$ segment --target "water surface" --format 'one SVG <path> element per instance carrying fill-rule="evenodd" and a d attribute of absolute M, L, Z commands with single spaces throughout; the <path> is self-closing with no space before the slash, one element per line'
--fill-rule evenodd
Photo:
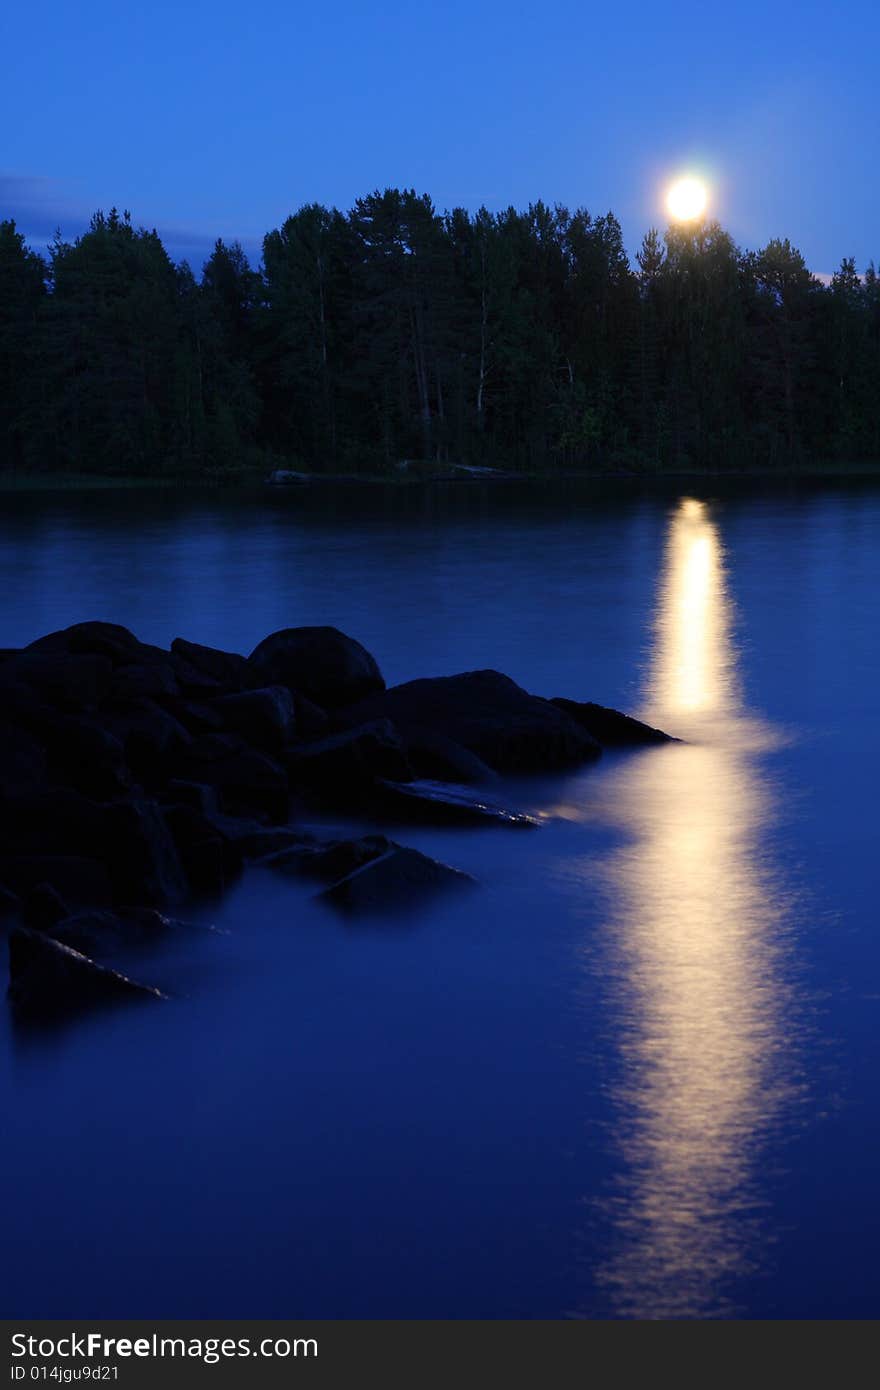
<path fill-rule="evenodd" d="M 478 876 L 481 891 L 392 926 L 346 927 L 292 886 L 255 871 L 205 920 L 220 928 L 138 962 L 139 973 L 180 996 L 166 1008 L 115 1013 L 34 1039 L 3 1025 L 5 1246 L 1 1301 L 10 1316 L 768 1317 L 875 1316 L 880 1312 L 877 1077 L 880 956 L 876 935 L 876 596 L 880 589 L 880 493 L 867 487 L 749 492 L 465 488 L 337 494 L 142 494 L 3 498 L 0 518 L 1 646 L 89 617 L 125 623 L 143 639 L 166 644 L 176 635 L 247 652 L 271 629 L 298 623 L 336 623 L 374 651 L 389 682 L 493 665 L 538 694 L 591 698 L 639 713 L 687 741 L 611 757 L 571 776 L 511 782 L 506 795 L 542 816 L 540 832 L 395 829 L 394 834 Z"/>

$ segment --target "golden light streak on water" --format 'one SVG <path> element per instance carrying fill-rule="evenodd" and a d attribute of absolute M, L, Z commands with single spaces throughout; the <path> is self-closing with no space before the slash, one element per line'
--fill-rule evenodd
<path fill-rule="evenodd" d="M 755 1260 L 759 1247 L 756 1205 L 762 1145 L 777 1119 L 785 1090 L 787 1001 L 781 935 L 787 902 L 761 844 L 774 812 L 773 794 L 756 759 L 769 734 L 740 707 L 722 543 L 706 505 L 685 499 L 671 516 L 644 717 L 689 741 L 629 754 L 606 771 L 601 808 L 626 831 L 627 842 L 606 865 L 610 906 L 607 961 L 613 974 L 611 1005 L 618 1033 L 620 1072 L 613 1096 L 622 1164 L 622 1180 L 612 1200 L 613 1250 L 599 1276 L 618 1314 L 641 1317 L 713 1316 L 729 1310 L 726 1289 Z"/>

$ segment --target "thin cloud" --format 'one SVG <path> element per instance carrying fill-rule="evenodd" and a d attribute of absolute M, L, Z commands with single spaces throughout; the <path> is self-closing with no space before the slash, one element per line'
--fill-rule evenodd
<path fill-rule="evenodd" d="M 44 252 L 59 229 L 66 240 L 73 240 L 86 231 L 93 213 L 101 206 L 107 212 L 114 201 L 90 202 L 82 192 L 61 181 L 47 177 L 0 172 L 0 218 L 14 220 L 18 229 L 34 249 Z M 260 258 L 263 239 L 253 236 L 236 236 L 235 232 L 209 231 L 202 228 L 168 224 L 141 217 L 132 208 L 132 219 L 136 226 L 155 227 L 170 257 L 176 261 L 187 259 L 199 269 L 211 252 L 219 235 L 228 243 L 237 239 L 251 262 L 257 264 Z"/>

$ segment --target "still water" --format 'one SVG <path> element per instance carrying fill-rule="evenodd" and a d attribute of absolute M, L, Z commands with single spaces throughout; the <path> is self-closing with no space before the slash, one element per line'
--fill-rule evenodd
<path fill-rule="evenodd" d="M 591 698 L 643 715 L 684 742 L 618 755 L 568 777 L 509 782 L 503 795 L 543 819 L 535 833 L 391 827 L 393 834 L 479 877 L 481 891 L 387 928 L 343 926 L 296 887 L 255 871 L 174 950 L 130 967 L 177 996 L 167 1007 L 101 1016 L 35 1039 L 2 1024 L 4 1247 L 0 1302 L 6 1316 L 631 1317 L 878 1316 L 880 992 L 876 825 L 880 492 L 869 488 L 718 492 L 691 488 L 685 493 L 466 488 L 338 494 L 134 494 L 1 499 L 2 647 L 84 618 L 107 618 L 165 645 L 176 635 L 247 652 L 273 628 L 332 622 L 371 648 L 389 681 L 495 666 L 538 694 Z"/>

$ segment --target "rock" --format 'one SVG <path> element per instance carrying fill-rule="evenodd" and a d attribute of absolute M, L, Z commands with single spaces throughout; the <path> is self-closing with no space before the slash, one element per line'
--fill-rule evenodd
<path fill-rule="evenodd" d="M 0 788 L 0 855 L 74 854 L 99 859 L 106 853 L 106 812 L 105 807 L 71 789 L 62 787 L 14 789 Z"/>
<path fill-rule="evenodd" d="M 0 784 L 8 790 L 19 788 L 29 790 L 46 780 L 48 764 L 45 748 L 30 734 L 22 728 L 3 723 L 0 727 Z"/>
<path fill-rule="evenodd" d="M 295 708 L 293 695 L 284 685 L 276 685 L 224 696 L 215 702 L 214 707 L 227 728 L 239 734 L 248 742 L 270 752 L 280 752 L 292 738 L 295 730 Z"/>
<path fill-rule="evenodd" d="M 181 902 L 187 894 L 187 881 L 176 845 L 158 805 L 150 800 L 132 800 L 110 808 L 107 818 L 107 860 L 112 879 L 115 902 L 130 905 L 161 907 Z"/>
<path fill-rule="evenodd" d="M 106 727 L 122 741 L 126 759 L 133 771 L 149 785 L 159 785 L 170 774 L 178 759 L 183 757 L 191 742 L 191 734 L 173 715 L 152 700 L 144 698 L 133 701 L 123 709 L 109 711 L 105 717 Z"/>
<path fill-rule="evenodd" d="M 371 835 L 355 839 L 340 839 L 327 841 L 307 840 L 293 847 L 287 847 L 258 860 L 258 865 L 290 877 L 315 879 L 329 883 L 342 879 L 364 865 L 398 847 L 382 835 Z"/>
<path fill-rule="evenodd" d="M 164 809 L 164 818 L 176 846 L 186 876 L 192 889 L 201 894 L 220 894 L 233 882 L 241 867 L 241 854 L 229 840 L 225 839 L 202 811 L 190 806 L 181 804 Z"/>
<path fill-rule="evenodd" d="M 8 723 L 0 727 L 0 779 L 7 790 L 19 785 L 24 791 L 51 779 L 70 784 L 88 795 L 113 797 L 131 784 L 123 746 L 106 725 L 107 721 L 96 712 L 63 713 L 23 686 L 15 685 L 0 692 L 0 710 Z"/>
<path fill-rule="evenodd" d="M 208 785 L 177 779 L 173 779 L 168 782 L 165 793 L 168 805 L 177 806 L 190 806 L 207 816 L 215 815 L 219 810 L 219 806 L 216 788 Z"/>
<path fill-rule="evenodd" d="M 116 911 L 89 909 L 64 917 L 48 931 L 51 938 L 89 957 L 112 955 L 130 948 L 153 945 L 183 928 L 183 924 L 152 909 L 121 909 Z"/>
<path fill-rule="evenodd" d="M 286 762 L 293 784 L 307 789 L 329 800 L 339 800 L 359 796 L 378 777 L 404 781 L 412 775 L 402 743 L 393 725 L 387 720 L 376 720 L 371 723 L 303 744 L 289 753 Z"/>
<path fill-rule="evenodd" d="M 63 1016 L 108 1003 L 165 998 L 158 990 L 140 984 L 117 972 L 99 964 L 68 946 L 43 934 L 18 928 L 9 935 L 10 1000 L 19 1018 L 36 1020 Z"/>
<path fill-rule="evenodd" d="M 27 651 L 67 654 L 81 653 L 101 655 L 108 658 L 113 664 L 131 662 L 142 645 L 128 629 L 116 624 L 97 621 L 89 621 L 76 624 L 40 638 L 29 645 Z"/>
<path fill-rule="evenodd" d="M 211 814 L 210 819 L 217 832 L 232 846 L 242 859 L 258 860 L 276 852 L 312 842 L 313 838 L 287 826 L 265 826 L 254 820 L 247 820 L 220 814 Z"/>
<path fill-rule="evenodd" d="M 97 859 L 73 854 L 39 853 L 0 858 L 0 879 L 22 897 L 41 884 L 49 885 L 65 902 L 74 906 L 109 905 L 113 897 L 111 880 L 106 865 Z"/>
<path fill-rule="evenodd" d="M 171 652 L 172 666 L 181 692 L 185 695 L 199 700 L 210 699 L 219 694 L 226 693 L 233 687 L 219 681 L 202 669 L 194 665 L 178 652 Z"/>
<path fill-rule="evenodd" d="M 111 798 L 127 790 L 132 783 L 122 741 L 94 718 L 57 716 L 49 737 L 50 768 L 56 776 L 87 796 L 103 799 Z"/>
<path fill-rule="evenodd" d="M 220 685 L 240 690 L 245 684 L 250 672 L 247 660 L 243 656 L 190 642 L 178 637 L 172 641 L 171 650 L 175 655 L 185 661 L 188 669 L 198 671 Z"/>
<path fill-rule="evenodd" d="M 268 475 L 266 482 L 271 485 L 303 485 L 308 483 L 311 479 L 309 474 L 300 471 L 281 469 L 275 469 Z"/>
<path fill-rule="evenodd" d="M 188 734 L 195 735 L 203 733 L 222 732 L 224 723 L 214 704 L 204 700 L 191 700 L 181 696 L 175 697 L 157 697 L 156 703 L 163 711 L 171 716 Z"/>
<path fill-rule="evenodd" d="M 110 693 L 111 698 L 120 703 L 135 699 L 147 698 L 152 699 L 177 695 L 179 690 L 178 682 L 169 659 L 168 665 L 155 662 L 148 664 L 133 663 L 117 666 L 113 675 Z"/>
<path fill-rule="evenodd" d="M 23 685 L 36 692 L 44 699 L 62 709 L 73 711 L 93 709 L 104 699 L 110 687 L 113 667 L 109 658 L 99 654 L 73 654 L 28 648 L 0 665 L 0 685 Z"/>
<path fill-rule="evenodd" d="M 407 757 L 418 778 L 462 784 L 480 784 L 497 780 L 497 775 L 478 757 L 460 744 L 442 735 L 426 730 L 411 732 L 404 741 Z"/>
<path fill-rule="evenodd" d="M 431 823 L 474 824 L 492 824 L 514 828 L 536 828 L 540 823 L 536 818 L 525 813 L 513 811 L 476 793 L 473 787 L 422 780 L 404 783 L 383 780 L 376 786 L 383 805 L 397 816 Z"/>
<path fill-rule="evenodd" d="M 26 893 L 21 908 L 22 921 L 25 927 L 40 931 L 50 931 L 52 927 L 70 915 L 70 908 L 58 892 L 51 884 L 43 882 L 38 884 Z"/>
<path fill-rule="evenodd" d="M 646 745 L 677 741 L 667 734 L 628 715 L 592 702 L 578 702 L 556 696 L 551 702 L 568 715 L 592 736 L 598 743 L 607 748 Z"/>
<path fill-rule="evenodd" d="M 474 880 L 470 876 L 432 859 L 413 849 L 393 845 L 386 853 L 374 858 L 322 892 L 320 898 L 341 910 L 356 915 L 387 914 L 417 905 L 441 892 L 474 885 Z"/>
<path fill-rule="evenodd" d="M 0 919 L 16 915 L 19 913 L 21 904 L 19 897 L 3 884 L 0 884 Z"/>
<path fill-rule="evenodd" d="M 299 692 L 294 692 L 296 730 L 298 735 L 304 738 L 318 737 L 328 732 L 330 722 L 327 712 Z"/>
<path fill-rule="evenodd" d="M 265 754 L 250 748 L 235 734 L 207 734 L 194 739 L 178 769 L 180 776 L 215 787 L 220 795 L 223 808 L 228 811 L 236 811 L 244 807 L 250 810 L 263 811 L 276 821 L 286 821 L 289 807 L 289 792 L 287 776 L 283 768 Z"/>
<path fill-rule="evenodd" d="M 493 670 L 483 670 L 453 676 L 414 680 L 374 696 L 337 716 L 337 721 L 349 728 L 368 719 L 391 719 L 405 739 L 428 732 L 442 735 L 470 751 L 496 772 L 526 772 L 560 770 L 600 756 L 601 749 L 594 739 L 567 714 L 549 701 L 530 695 L 509 678 Z"/>
<path fill-rule="evenodd" d="M 264 639 L 248 658 L 252 670 L 261 683 L 285 685 L 289 689 L 300 693 L 326 710 L 344 707 L 386 687 L 374 658 L 356 641 L 332 627 L 301 627 L 282 630 Z"/>

